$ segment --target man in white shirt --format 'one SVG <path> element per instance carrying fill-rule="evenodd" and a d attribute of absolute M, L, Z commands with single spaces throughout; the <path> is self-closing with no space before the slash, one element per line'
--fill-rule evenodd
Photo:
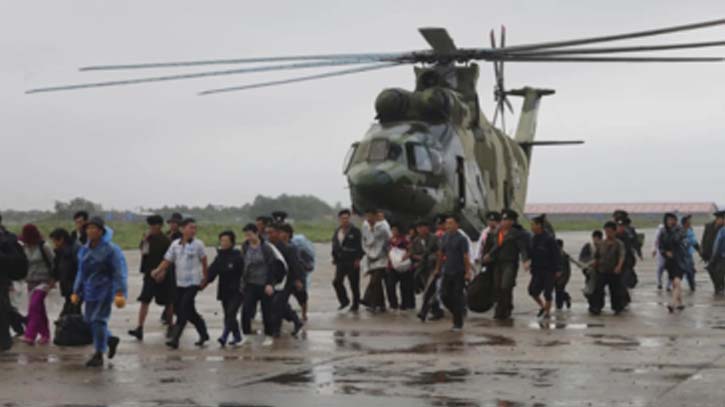
<path fill-rule="evenodd" d="M 178 349 L 179 341 L 187 322 L 191 322 L 195 327 L 199 335 L 199 339 L 194 345 L 201 347 L 209 338 L 205 322 L 195 309 L 195 298 L 199 291 L 204 289 L 207 283 L 207 258 L 204 244 L 201 240 L 195 239 L 197 228 L 194 218 L 186 218 L 181 223 L 182 238 L 173 241 L 160 265 L 152 272 L 152 276 L 162 282 L 168 267 L 173 264 L 175 269 L 177 292 L 175 309 L 177 313 L 177 322 L 172 331 L 172 335 L 166 345 L 173 349 Z"/>

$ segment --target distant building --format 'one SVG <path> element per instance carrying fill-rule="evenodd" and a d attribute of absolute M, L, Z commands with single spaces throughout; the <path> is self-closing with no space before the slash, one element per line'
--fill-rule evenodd
<path fill-rule="evenodd" d="M 709 215 L 717 211 L 718 207 L 715 203 L 703 203 L 691 202 L 677 203 L 573 203 L 569 204 L 557 203 L 542 204 L 538 203 L 527 204 L 525 210 L 526 215 L 535 215 L 544 213 L 548 215 L 571 218 L 582 217 L 595 217 L 600 218 L 609 217 L 615 210 L 620 209 L 627 211 L 631 215 L 641 217 L 657 217 L 667 212 L 671 212 L 680 214 L 701 215 Z"/>

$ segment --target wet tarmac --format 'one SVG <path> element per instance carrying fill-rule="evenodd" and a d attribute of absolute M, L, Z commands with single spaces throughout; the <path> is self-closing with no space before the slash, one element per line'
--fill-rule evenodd
<path fill-rule="evenodd" d="M 263 347 L 259 336 L 243 347 L 222 349 L 214 342 L 201 349 L 194 348 L 196 333 L 188 328 L 179 351 L 166 349 L 160 320 L 160 307 L 153 306 L 147 324 L 145 341 L 139 344 L 124 333 L 135 325 L 139 305 L 132 299 L 124 310 L 114 310 L 111 329 L 122 338 L 118 356 L 101 370 L 89 370 L 82 366 L 91 349 L 17 344 L 10 352 L 0 354 L 0 406 L 158 407 L 179 406 L 438 406 L 725 406 L 725 299 L 714 298 L 706 272 L 698 273 L 698 292 L 686 294 L 687 309 L 671 316 L 666 310 L 667 293 L 657 291 L 653 261 L 648 259 L 638 267 L 640 284 L 633 292 L 631 309 L 618 317 L 609 312 L 597 317 L 588 316 L 582 294 L 583 277 L 576 267 L 568 290 L 575 301 L 571 310 L 558 311 L 550 321 L 536 320 L 536 306 L 525 294 L 528 277 L 522 272 L 519 276 L 513 322 L 496 322 L 490 314 L 469 314 L 463 334 L 449 332 L 450 320 L 421 324 L 412 312 L 391 312 L 381 315 L 339 313 L 331 282 L 332 274 L 327 246 L 319 246 L 319 267 L 313 276 L 310 322 L 299 340 L 286 335 L 270 347 Z M 209 324 L 213 339 L 221 332 L 221 310 L 215 299 L 215 287 L 202 292 L 197 305 Z M 131 298 L 139 294 L 141 278 L 136 271 L 139 254 L 129 252 Z M 576 253 L 587 238 L 587 233 L 561 233 L 571 253 Z M 56 292 L 47 300 L 51 317 L 57 315 L 61 303 Z"/>

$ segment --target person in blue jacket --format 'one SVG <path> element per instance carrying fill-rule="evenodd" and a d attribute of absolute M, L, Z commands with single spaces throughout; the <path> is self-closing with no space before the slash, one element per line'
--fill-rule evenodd
<path fill-rule="evenodd" d="M 78 270 L 71 300 L 76 304 L 82 299 L 85 305 L 84 318 L 90 326 L 93 337 L 94 354 L 86 363 L 86 367 L 102 367 L 104 362 L 103 355 L 107 350 L 109 359 L 114 358 L 119 342 L 119 338 L 112 335 L 108 329 L 108 322 L 111 312 L 111 307 L 113 303 L 119 308 L 124 307 L 127 293 L 127 268 L 125 259 L 119 247 L 112 242 L 113 231 L 105 226 L 104 220 L 98 217 L 92 217 L 85 228 L 88 241 L 80 249 L 78 255 Z"/>

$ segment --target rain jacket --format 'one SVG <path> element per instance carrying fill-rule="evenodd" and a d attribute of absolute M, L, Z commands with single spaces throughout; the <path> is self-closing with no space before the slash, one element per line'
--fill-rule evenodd
<path fill-rule="evenodd" d="M 83 298 L 85 302 L 112 300 L 116 293 L 122 292 L 125 298 L 127 294 L 127 264 L 121 249 L 112 241 L 113 231 L 110 227 L 106 227 L 106 231 L 100 243 L 95 248 L 90 248 L 89 243 L 84 244 L 80 249 L 78 255 L 78 270 L 74 286 L 74 292 Z"/>
<path fill-rule="evenodd" d="M 714 242 L 712 250 L 712 255 L 709 261 L 713 264 L 719 260 L 725 259 L 725 228 L 720 228 Z"/>

